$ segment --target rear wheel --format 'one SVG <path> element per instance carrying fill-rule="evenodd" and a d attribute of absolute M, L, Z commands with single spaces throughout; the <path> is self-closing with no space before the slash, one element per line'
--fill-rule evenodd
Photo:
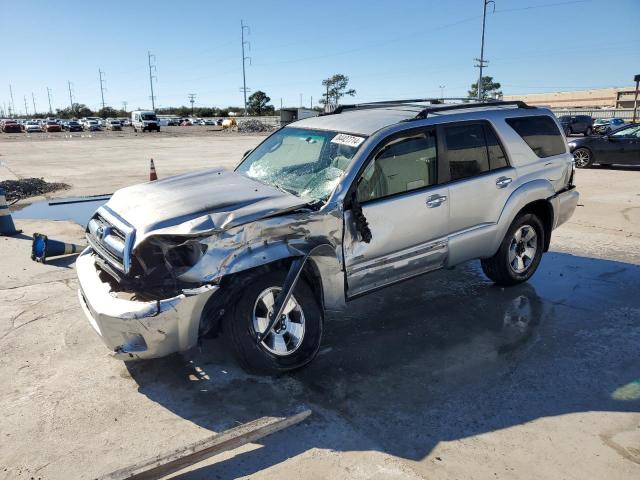
<path fill-rule="evenodd" d="M 301 277 L 284 309 L 282 317 L 262 342 L 257 343 L 258 335 L 266 330 L 276 300 L 286 277 L 286 271 L 274 271 L 242 283 L 242 291 L 226 321 L 225 334 L 229 336 L 237 358 L 242 367 L 251 372 L 267 374 L 275 374 L 301 368 L 314 358 L 319 348 L 323 329 L 323 319 L 322 312 L 310 287 L 305 280 Z"/>
<path fill-rule="evenodd" d="M 592 165 L 593 159 L 591 151 L 589 149 L 581 147 L 582 148 L 575 149 L 573 153 L 576 168 L 586 168 Z"/>
<path fill-rule="evenodd" d="M 544 247 L 544 228 L 539 218 L 533 214 L 520 214 L 514 221 L 507 232 L 496 254 L 492 258 L 480 260 L 483 271 L 491 280 L 500 285 L 513 285 L 527 281 L 535 272 L 540 262 Z"/>

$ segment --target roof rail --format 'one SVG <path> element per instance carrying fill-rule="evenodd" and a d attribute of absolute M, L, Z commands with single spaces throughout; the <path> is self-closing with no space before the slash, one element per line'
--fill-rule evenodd
<path fill-rule="evenodd" d="M 513 101 L 490 101 L 469 103 L 453 104 L 443 105 L 431 107 L 426 107 L 411 120 L 426 119 L 429 113 L 444 111 L 457 110 L 473 108 L 479 108 L 487 106 L 517 106 L 518 108 L 529 109 L 535 109 L 535 106 L 531 106 L 520 100 Z"/>
<path fill-rule="evenodd" d="M 496 100 L 475 102 L 470 102 L 468 97 L 451 97 L 449 98 L 427 98 L 417 99 L 389 100 L 354 104 L 340 105 L 332 112 L 323 113 L 322 115 L 327 115 L 340 114 L 347 110 L 384 108 L 396 106 L 409 105 L 417 107 L 425 107 L 413 118 L 405 120 L 407 121 L 425 119 L 429 113 L 444 111 L 474 108 L 478 108 L 488 106 L 515 106 L 526 109 L 534 109 L 537 107 L 531 106 L 520 100 L 510 101 L 500 101 Z M 447 101 L 469 102 L 468 103 L 444 103 Z M 430 106 L 416 105 L 420 103 L 429 103 Z"/>
<path fill-rule="evenodd" d="M 340 105 L 332 112 L 325 113 L 328 115 L 333 114 L 339 114 L 346 110 L 382 108 L 393 106 L 398 106 L 422 103 L 429 103 L 433 105 L 441 105 L 448 100 L 455 100 L 457 101 L 470 100 L 465 97 L 456 97 L 454 98 L 426 98 L 412 99 L 390 100 L 354 104 Z M 423 105 L 414 105 L 418 107 Z"/>

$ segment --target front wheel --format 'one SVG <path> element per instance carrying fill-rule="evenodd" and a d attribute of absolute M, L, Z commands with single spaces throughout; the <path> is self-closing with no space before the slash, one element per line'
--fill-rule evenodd
<path fill-rule="evenodd" d="M 237 358 L 242 367 L 249 372 L 268 374 L 275 374 L 293 370 L 304 366 L 314 358 L 320 346 L 323 327 L 323 317 L 321 309 L 308 283 L 301 277 L 284 309 L 282 317 L 263 341 L 258 344 L 258 335 L 265 331 L 274 308 L 275 300 L 280 292 L 286 276 L 286 271 L 273 271 L 252 279 L 242 285 L 242 291 L 223 327 L 232 344 Z"/>
<path fill-rule="evenodd" d="M 541 260 L 544 247 L 544 228 L 539 218 L 533 214 L 520 214 L 514 221 L 507 232 L 497 252 L 493 257 L 481 260 L 481 264 L 483 271 L 488 278 L 500 285 L 515 285 L 526 281 L 535 273 Z"/>
<path fill-rule="evenodd" d="M 577 148 L 573 153 L 576 168 L 586 168 L 592 165 L 593 159 L 592 154 L 590 150 L 586 148 Z"/>

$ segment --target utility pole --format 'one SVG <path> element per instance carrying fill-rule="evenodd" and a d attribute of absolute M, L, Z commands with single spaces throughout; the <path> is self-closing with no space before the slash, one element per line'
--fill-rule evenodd
<path fill-rule="evenodd" d="M 483 0 L 483 19 L 482 23 L 481 44 L 481 50 L 479 59 L 474 59 L 479 63 L 475 66 L 479 68 L 479 77 L 477 87 L 477 97 L 478 101 L 482 101 L 482 84 L 483 68 L 487 65 L 488 61 L 484 60 L 484 41 L 485 35 L 486 13 L 488 4 L 493 4 L 493 9 L 495 13 L 495 4 L 494 0 Z"/>
<path fill-rule="evenodd" d="M 152 110 L 155 111 L 155 99 L 153 87 L 153 81 L 155 77 L 157 81 L 157 78 L 152 72 L 157 72 L 155 64 L 156 57 L 148 50 L 148 60 L 149 72 L 150 88 L 151 94 Z M 152 65 L 152 57 L 154 62 Z"/>
<path fill-rule="evenodd" d="M 123 107 L 123 110 L 126 114 L 127 110 L 128 101 L 127 103 L 127 101 L 123 101 L 122 103 Z"/>
<path fill-rule="evenodd" d="M 329 96 L 329 79 L 327 79 L 326 90 L 326 94 L 325 113 L 331 112 L 330 111 Z"/>
<path fill-rule="evenodd" d="M 28 111 L 27 100 L 26 95 L 24 95 L 24 102 L 25 112 L 25 116 L 27 116 L 29 115 Z"/>
<path fill-rule="evenodd" d="M 196 94 L 190 93 L 188 94 L 189 100 L 189 101 L 191 104 L 191 111 L 192 117 L 194 114 L 194 106 Z"/>
<path fill-rule="evenodd" d="M 250 30 L 249 26 L 245 25 L 241 19 L 241 36 L 242 58 L 243 86 L 242 89 L 244 97 L 244 116 L 247 116 L 247 98 L 246 75 L 246 60 L 249 59 L 251 65 L 251 57 L 247 57 L 245 54 L 245 45 L 248 45 L 249 51 L 251 48 L 249 42 L 244 40 L 245 28 L 249 34 Z"/>
<path fill-rule="evenodd" d="M 634 125 L 636 121 L 636 116 L 638 104 L 638 97 L 640 82 L 640 74 L 634 76 L 634 80 L 636 84 L 635 91 L 634 101 L 633 120 Z"/>
<path fill-rule="evenodd" d="M 439 85 L 439 86 L 441 93 L 441 101 L 445 100 L 444 99 L 444 88 L 447 86 L 443 85 Z"/>
<path fill-rule="evenodd" d="M 303 106 L 303 95 L 304 94 L 300 93 L 300 108 L 304 107 Z"/>
<path fill-rule="evenodd" d="M 73 112 L 73 99 L 72 92 L 71 83 L 69 80 L 68 83 L 69 96 L 70 104 L 70 111 Z"/>
<path fill-rule="evenodd" d="M 11 103 L 10 107 L 13 112 L 14 116 L 16 111 L 15 106 L 14 97 L 13 95 L 12 88 L 11 84 L 9 84 L 9 88 L 10 94 Z"/>
<path fill-rule="evenodd" d="M 35 99 L 34 93 L 32 91 L 32 95 L 33 109 L 34 109 L 33 112 L 34 112 L 33 115 L 36 116 L 37 112 L 36 104 Z"/>
<path fill-rule="evenodd" d="M 103 76 L 104 72 L 99 69 L 99 78 L 101 94 L 101 100 L 102 108 L 104 111 L 105 106 L 104 95 L 104 81 Z"/>
<path fill-rule="evenodd" d="M 310 99 L 310 109 L 313 109 L 313 96 L 311 96 Z"/>
<path fill-rule="evenodd" d="M 51 91 L 49 87 L 46 87 L 47 91 L 48 100 L 49 106 L 49 113 L 52 114 L 51 97 Z"/>

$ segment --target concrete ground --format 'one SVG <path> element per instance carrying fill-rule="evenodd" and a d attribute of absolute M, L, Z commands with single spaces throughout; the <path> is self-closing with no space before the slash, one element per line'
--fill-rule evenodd
<path fill-rule="evenodd" d="M 451 271 L 436 272 L 354 301 L 345 315 L 327 318 L 322 352 L 306 369 L 277 378 L 253 377 L 239 371 L 221 339 L 206 340 L 201 349 L 159 360 L 126 364 L 111 359 L 79 309 L 72 256 L 41 265 L 29 260 L 30 237 L 0 237 L 0 377 L 5 387 L 0 393 L 1 419 L 0 478 L 52 479 L 91 478 L 265 415 L 284 415 L 306 405 L 315 412 L 308 421 L 247 446 L 214 457 L 174 476 L 181 479 L 276 478 L 582 479 L 589 478 L 639 479 L 640 475 L 640 195 L 640 169 L 597 169 L 578 171 L 581 204 L 571 221 L 555 232 L 550 250 L 530 283 L 504 290 L 489 284 L 474 261 Z M 230 166 L 262 136 L 203 136 L 82 139 L 62 141 L 0 143 L 0 179 L 31 175 L 72 184 L 70 194 L 97 194 L 146 179 L 148 157 L 153 155 L 160 176 L 216 165 Z M 82 241 L 82 228 L 70 222 L 15 220 L 25 232 L 42 231 L 59 240 Z"/>

